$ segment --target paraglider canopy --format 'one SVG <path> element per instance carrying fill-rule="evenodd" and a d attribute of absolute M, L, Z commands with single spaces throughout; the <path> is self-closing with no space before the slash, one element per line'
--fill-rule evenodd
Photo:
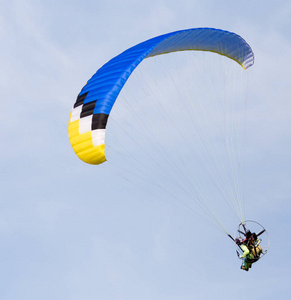
<path fill-rule="evenodd" d="M 184 30 L 168 33 L 148 40 L 130 48 L 109 61 L 96 72 L 83 88 L 79 94 L 70 115 L 69 128 L 68 127 L 70 141 L 73 148 L 78 157 L 85 162 L 91 164 L 99 164 L 106 161 L 105 154 L 105 131 L 108 117 L 115 102 L 122 88 L 136 67 L 146 58 L 177 51 L 191 50 L 210 51 L 227 57 L 237 62 L 245 69 L 249 68 L 254 62 L 254 55 L 251 48 L 242 37 L 234 33 L 218 29 L 210 28 L 196 28 L 192 29 Z"/>

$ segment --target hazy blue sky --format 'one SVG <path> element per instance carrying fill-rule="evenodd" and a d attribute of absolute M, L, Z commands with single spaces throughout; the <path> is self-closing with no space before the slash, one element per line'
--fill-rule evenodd
<path fill-rule="evenodd" d="M 291 62 L 291 2 L 287 0 L 246 2 L 205 0 L 156 1 L 66 0 L 30 0 L 6 1 L 0 0 L 1 120 L 1 141 L 0 264 L 0 298 L 4 300 L 64 299 L 73 300 L 139 300 L 242 299 L 286 299 L 290 294 L 290 252 L 291 136 L 290 70 Z M 195 27 L 214 27 L 238 33 L 251 45 L 255 55 L 255 62 L 251 72 L 251 90 L 249 96 L 247 180 L 245 205 L 247 217 L 257 220 L 267 228 L 271 239 L 269 254 L 256 264 L 250 272 L 242 272 L 231 241 L 209 223 L 194 214 L 189 214 L 131 184 L 107 165 L 95 166 L 86 165 L 77 158 L 70 145 L 67 132 L 69 114 L 76 97 L 87 80 L 107 61 L 129 47 L 152 37 L 168 32 Z"/>

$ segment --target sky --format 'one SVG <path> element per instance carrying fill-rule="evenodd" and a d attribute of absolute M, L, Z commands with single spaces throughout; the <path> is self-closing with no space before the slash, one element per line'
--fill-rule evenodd
<path fill-rule="evenodd" d="M 154 300 L 227 299 L 263 299 L 286 298 L 290 293 L 290 243 L 291 115 L 289 70 L 291 65 L 291 5 L 290 1 L 252 1 L 250 8 L 247 2 L 221 0 L 139 1 L 88 1 L 0 0 L 1 120 L 1 150 L 0 249 L 0 295 L 3 300 L 65 299 L 72 300 L 108 299 L 113 300 L 150 299 Z M 246 177 L 246 216 L 264 225 L 268 232 L 271 244 L 267 255 L 248 272 L 242 271 L 231 240 L 209 222 L 194 213 L 188 213 L 160 197 L 152 196 L 147 185 L 137 186 L 108 163 L 98 166 L 87 165 L 78 159 L 71 147 L 67 132 L 69 114 L 78 94 L 89 78 L 107 61 L 126 49 L 149 38 L 172 31 L 198 27 L 213 27 L 236 32 L 250 44 L 255 54 L 255 63 L 251 71 L 248 99 Z M 163 152 L 157 159 L 163 159 Z"/>

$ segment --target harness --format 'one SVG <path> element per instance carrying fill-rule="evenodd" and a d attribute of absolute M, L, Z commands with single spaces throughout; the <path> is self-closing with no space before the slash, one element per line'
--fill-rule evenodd
<path fill-rule="evenodd" d="M 250 263 L 253 263 L 259 260 L 260 259 L 260 255 L 262 252 L 262 250 L 260 246 L 259 247 L 260 241 L 260 240 L 253 241 L 253 236 L 251 236 L 251 238 L 247 240 L 246 238 L 245 240 L 245 244 L 249 250 L 249 252 L 248 256 L 251 255 L 253 256 L 253 258 L 249 257 L 246 257 L 246 261 Z"/>

